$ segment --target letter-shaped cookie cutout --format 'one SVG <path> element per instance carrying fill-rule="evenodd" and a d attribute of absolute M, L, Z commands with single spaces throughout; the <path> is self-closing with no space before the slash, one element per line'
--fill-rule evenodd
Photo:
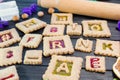
<path fill-rule="evenodd" d="M 79 44 L 79 46 L 84 46 L 86 48 L 90 47 L 89 46 L 89 40 L 86 40 L 80 39 Z"/>
<path fill-rule="evenodd" d="M 104 43 L 101 45 L 103 46 L 103 50 L 106 50 L 107 48 L 112 51 L 113 51 L 112 46 L 112 44 L 108 44 Z"/>
<path fill-rule="evenodd" d="M 57 72 L 66 71 L 64 72 L 69 73 L 69 69 L 68 68 L 67 63 L 63 63 L 57 68 Z"/>
<path fill-rule="evenodd" d="M 100 68 L 99 64 L 100 64 L 99 60 L 101 59 L 98 58 L 92 58 L 90 59 L 91 65 L 91 67 L 94 68 Z"/>

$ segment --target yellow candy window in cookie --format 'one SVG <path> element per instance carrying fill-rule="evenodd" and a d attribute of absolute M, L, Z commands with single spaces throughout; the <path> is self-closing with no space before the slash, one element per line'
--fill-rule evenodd
<path fill-rule="evenodd" d="M 101 24 L 98 24 L 90 23 L 88 24 L 89 26 L 89 30 L 96 31 L 103 31 Z"/>
<path fill-rule="evenodd" d="M 51 73 L 58 75 L 67 76 L 71 76 L 72 66 L 73 66 L 73 62 L 65 61 L 63 61 L 57 60 L 54 71 Z"/>
<path fill-rule="evenodd" d="M 27 28 L 28 28 L 32 26 L 36 25 L 36 24 L 35 20 L 32 20 L 28 22 L 23 25 Z"/>
<path fill-rule="evenodd" d="M 68 19 L 68 17 L 67 16 L 63 16 L 57 15 L 57 21 L 67 21 Z"/>
<path fill-rule="evenodd" d="M 112 46 L 112 44 L 108 44 L 104 43 L 102 44 L 103 50 L 106 50 L 107 48 L 112 51 L 113 51 Z"/>

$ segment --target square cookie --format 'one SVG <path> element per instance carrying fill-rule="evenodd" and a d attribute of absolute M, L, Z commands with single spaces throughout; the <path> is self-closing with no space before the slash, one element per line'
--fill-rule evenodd
<path fill-rule="evenodd" d="M 106 70 L 105 63 L 105 57 L 101 57 L 93 56 L 86 56 L 86 70 L 90 71 L 99 72 L 103 72 L 103 74 Z"/>
<path fill-rule="evenodd" d="M 11 66 L 4 69 L 1 69 L 0 72 L 0 80 L 19 80 L 19 77 L 15 66 Z"/>
<path fill-rule="evenodd" d="M 27 47 L 30 48 L 37 48 L 39 45 L 42 39 L 42 35 L 38 34 L 25 34 L 22 39 L 20 43 L 18 44 L 21 46 Z"/>
<path fill-rule="evenodd" d="M 83 29 L 83 35 L 86 37 L 110 37 L 111 35 L 111 33 L 108 26 L 107 21 L 103 20 L 85 20 L 87 21 L 82 21 Z"/>
<path fill-rule="evenodd" d="M 120 57 L 120 42 L 118 41 L 104 40 L 97 39 L 96 45 L 95 54 L 103 55 L 106 56 L 119 57 Z"/>
<path fill-rule="evenodd" d="M 80 24 L 79 26 L 78 23 L 72 23 L 74 24 L 67 25 L 67 33 L 66 31 L 67 35 L 74 36 L 80 36 L 82 32 L 82 28 Z"/>
<path fill-rule="evenodd" d="M 0 32 L 0 48 L 6 47 L 11 45 L 15 43 L 20 41 L 21 39 L 15 28 L 14 28 L 12 29 L 11 29 L 3 31 Z"/>
<path fill-rule="evenodd" d="M 32 19 L 27 20 L 16 24 L 16 27 L 20 30 L 25 33 L 29 33 L 40 29 L 46 26 L 47 25 L 46 22 L 40 20 L 36 18 L 32 18 Z"/>
<path fill-rule="evenodd" d="M 80 72 L 82 65 L 83 59 L 79 57 L 69 57 L 61 56 L 53 55 L 51 60 L 50 61 L 49 65 L 44 75 L 43 76 L 43 80 L 79 80 L 80 76 Z"/>
<path fill-rule="evenodd" d="M 87 40 L 89 39 L 85 40 L 81 38 L 77 40 L 75 48 L 77 50 L 85 52 L 91 52 L 92 51 L 93 41 Z"/>
<path fill-rule="evenodd" d="M 44 53 L 43 51 L 44 56 L 47 56 L 57 54 L 72 54 L 74 51 L 74 49 L 71 41 L 69 36 L 67 35 L 63 36 L 59 36 L 49 37 L 45 37 L 43 38 L 43 42 L 44 46 L 43 44 Z"/>
<path fill-rule="evenodd" d="M 119 56 L 117 60 L 114 64 L 113 67 L 113 72 L 118 76 L 116 77 L 120 78 L 120 58 Z"/>
<path fill-rule="evenodd" d="M 51 20 L 51 24 L 61 24 L 65 25 L 73 23 L 73 15 L 70 13 L 53 13 L 52 16 Z"/>
<path fill-rule="evenodd" d="M 65 25 L 47 25 L 47 27 L 45 27 L 43 34 L 45 36 L 61 36 L 65 33 L 64 32 Z"/>
<path fill-rule="evenodd" d="M 30 64 L 34 65 L 38 64 L 42 64 L 42 50 L 30 50 L 26 51 L 26 53 L 24 59 L 24 64 Z"/>
<path fill-rule="evenodd" d="M 22 55 L 23 47 L 19 46 L 15 46 L 17 47 L 12 47 L 0 49 L 1 54 L 0 55 L 0 66 L 6 66 L 14 64 L 21 63 L 22 61 Z"/>

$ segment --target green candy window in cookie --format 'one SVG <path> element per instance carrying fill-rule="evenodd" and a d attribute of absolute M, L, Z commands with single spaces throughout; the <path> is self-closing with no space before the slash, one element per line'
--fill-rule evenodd
<path fill-rule="evenodd" d="M 112 44 L 108 44 L 104 43 L 102 45 L 103 50 L 106 50 L 108 47 L 109 50 L 113 51 L 112 46 Z"/>
<path fill-rule="evenodd" d="M 57 21 L 67 21 L 68 20 L 68 16 L 63 16 L 57 15 Z"/>
<path fill-rule="evenodd" d="M 90 23 L 88 23 L 89 29 L 89 30 L 96 31 L 103 31 L 101 24 L 98 24 L 94 23 L 96 24 Z"/>
<path fill-rule="evenodd" d="M 57 60 L 54 71 L 52 73 L 56 75 L 69 76 L 71 76 L 72 66 L 73 66 L 73 62 L 65 61 L 63 61 Z"/>
<path fill-rule="evenodd" d="M 65 45 L 64 40 L 56 40 L 52 41 L 49 41 L 50 49 L 56 49 L 61 48 L 65 48 Z"/>
<path fill-rule="evenodd" d="M 3 42 L 7 41 L 13 38 L 12 34 L 10 32 L 2 35 L 0 35 L 0 43 Z"/>
<path fill-rule="evenodd" d="M 28 28 L 37 24 L 35 21 L 36 20 L 32 20 L 28 22 L 23 24 L 26 28 Z"/>

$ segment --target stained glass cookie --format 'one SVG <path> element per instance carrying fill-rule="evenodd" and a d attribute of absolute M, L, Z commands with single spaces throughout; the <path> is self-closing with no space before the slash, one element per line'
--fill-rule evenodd
<path fill-rule="evenodd" d="M 119 56 L 117 60 L 113 66 L 113 70 L 115 74 L 116 74 L 119 79 L 120 77 L 120 58 Z"/>
<path fill-rule="evenodd" d="M 72 23 L 74 24 L 67 25 L 67 33 L 66 31 L 67 35 L 74 36 L 75 35 L 76 36 L 80 36 L 82 32 L 82 28 L 80 24 L 79 26 L 78 23 Z"/>
<path fill-rule="evenodd" d="M 30 50 L 26 51 L 26 53 L 24 59 L 24 64 L 32 64 L 30 65 L 42 64 L 42 50 Z"/>
<path fill-rule="evenodd" d="M 17 47 L 11 47 L 0 49 L 1 54 L 0 55 L 0 66 L 6 66 L 14 64 L 17 64 L 18 62 L 18 64 L 22 62 L 22 55 L 23 47 L 19 46 L 15 46 Z"/>
<path fill-rule="evenodd" d="M 47 25 L 44 30 L 43 35 L 44 36 L 61 36 L 65 33 L 64 32 L 65 25 Z"/>
<path fill-rule="evenodd" d="M 18 44 L 21 46 L 27 47 L 30 48 L 37 48 L 39 45 L 42 39 L 42 35 L 38 34 L 25 34 L 22 39 L 20 43 Z"/>
<path fill-rule="evenodd" d="M 81 38 L 77 40 L 75 48 L 77 50 L 85 52 L 91 52 L 92 51 L 93 41 L 87 40 L 89 39 L 85 40 Z"/>
<path fill-rule="evenodd" d="M 43 45 L 44 43 L 43 48 L 44 50 L 43 55 L 46 56 L 57 54 L 73 54 L 74 50 L 72 43 L 69 36 L 67 35 L 63 36 L 59 36 L 49 37 L 44 37 L 43 40 Z"/>
<path fill-rule="evenodd" d="M 29 33 L 40 29 L 46 26 L 47 25 L 46 22 L 40 20 L 36 18 L 32 18 L 32 19 L 27 20 L 16 24 L 16 27 L 20 30 L 25 33 Z"/>
<path fill-rule="evenodd" d="M 86 37 L 110 37 L 111 35 L 111 33 L 108 26 L 107 21 L 103 20 L 85 20 L 87 21 L 82 21 L 83 29 L 83 35 Z"/>
<path fill-rule="evenodd" d="M 0 80 L 19 80 L 19 77 L 15 66 L 11 66 L 4 69 L 1 69 L 0 72 Z"/>
<path fill-rule="evenodd" d="M 51 60 L 50 61 L 49 65 L 44 75 L 43 76 L 43 80 L 79 80 L 80 76 L 80 72 L 82 65 L 83 59 L 79 57 L 69 57 L 61 56 L 53 55 Z"/>
<path fill-rule="evenodd" d="M 96 54 L 107 56 L 118 57 L 120 56 L 120 49 L 119 51 L 120 47 L 120 42 L 118 41 L 105 40 L 97 39 L 95 51 L 95 55 Z"/>
<path fill-rule="evenodd" d="M 103 74 L 106 70 L 105 63 L 105 58 L 104 57 L 92 56 L 86 56 L 86 70 L 90 71 L 99 72 L 103 72 Z"/>
<path fill-rule="evenodd" d="M 15 29 L 14 27 L 13 29 L 11 29 L 3 31 L 0 32 L 0 48 L 6 47 L 11 45 L 15 43 L 20 41 L 21 39 L 19 35 Z"/>
<path fill-rule="evenodd" d="M 53 13 L 52 16 L 51 20 L 51 24 L 61 24 L 65 25 L 73 23 L 73 15 L 70 13 Z"/>

